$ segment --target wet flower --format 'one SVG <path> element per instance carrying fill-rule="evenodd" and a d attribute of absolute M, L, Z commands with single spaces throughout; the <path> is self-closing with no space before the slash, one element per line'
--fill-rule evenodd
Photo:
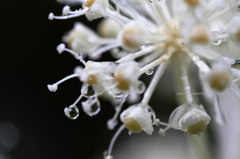
<path fill-rule="evenodd" d="M 83 84 L 79 98 L 69 107 L 65 108 L 65 114 L 71 119 L 75 119 L 78 115 L 77 103 L 84 97 L 88 99 L 82 103 L 82 108 L 87 115 L 94 116 L 100 111 L 100 102 L 97 98 L 104 95 L 111 101 L 119 100 L 118 104 L 115 108 L 115 113 L 112 118 L 107 121 L 107 127 L 112 131 L 118 123 L 118 118 L 123 106 L 126 101 L 131 102 L 139 100 L 139 94 L 144 93 L 143 97 L 139 103 L 129 107 L 121 113 L 120 117 L 122 124 L 114 136 L 110 144 L 108 151 L 105 155 L 105 158 L 112 158 L 111 152 L 115 141 L 123 129 L 127 128 L 130 134 L 143 131 L 150 135 L 153 133 L 153 126 L 165 126 L 165 129 L 160 128 L 159 134 L 164 136 L 167 130 L 171 128 L 198 135 L 206 130 L 211 118 L 203 106 L 192 97 L 192 88 L 191 81 L 194 79 L 189 77 L 190 64 L 194 64 L 198 67 L 198 71 L 203 88 L 209 93 L 216 111 L 215 115 L 219 120 L 220 123 L 226 123 L 227 120 L 221 108 L 220 95 L 226 90 L 230 90 L 233 95 L 240 97 L 239 86 L 240 88 L 240 64 L 239 60 L 240 56 L 240 12 L 239 8 L 240 4 L 238 0 L 162 0 L 114 0 L 110 1 L 104 0 L 78 0 L 82 3 L 82 7 L 78 10 L 72 11 L 70 6 L 63 7 L 62 16 L 56 16 L 52 13 L 49 14 L 49 19 L 68 19 L 85 15 L 88 20 L 93 20 L 99 18 L 105 18 L 100 24 L 98 28 L 98 33 L 79 22 L 75 24 L 73 29 L 63 36 L 63 42 L 67 44 L 68 48 L 63 43 L 56 46 L 59 53 L 67 52 L 71 54 L 84 65 L 84 68 L 77 67 L 73 74 L 51 85 L 48 85 L 48 89 L 53 92 L 57 90 L 59 84 L 71 78 L 78 77 Z M 156 117 L 154 110 L 148 104 L 156 86 L 170 62 L 173 68 L 174 81 L 177 81 L 177 85 L 184 93 L 183 100 L 170 116 L 168 123 L 161 122 Z M 84 61 L 86 56 L 92 60 L 99 59 L 101 55 L 109 51 L 118 60 L 111 62 L 106 62 Z M 143 82 L 138 79 L 144 74 L 149 75 L 153 75 L 151 82 L 147 88 Z M 155 67 L 158 67 L 155 72 L 153 71 Z"/>

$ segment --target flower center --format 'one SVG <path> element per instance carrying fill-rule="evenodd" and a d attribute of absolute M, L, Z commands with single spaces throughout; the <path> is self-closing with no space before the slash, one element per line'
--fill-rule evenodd
<path fill-rule="evenodd" d="M 127 118 L 124 120 L 124 124 L 127 129 L 132 133 L 140 133 L 142 130 L 142 128 L 137 121 L 133 118 Z"/>
<path fill-rule="evenodd" d="M 128 90 L 130 86 L 129 80 L 123 77 L 122 73 L 120 72 L 118 72 L 114 77 L 114 82 L 118 83 L 117 84 L 117 86 L 116 87 L 121 90 Z"/>
<path fill-rule="evenodd" d="M 207 123 L 205 121 L 201 120 L 199 122 L 193 125 L 188 127 L 187 130 L 188 128 L 187 132 L 191 134 L 198 134 L 206 130 L 207 126 Z"/>
<path fill-rule="evenodd" d="M 86 7 L 91 7 L 92 5 L 96 0 L 86 0 L 84 4 L 83 3 L 83 8 Z"/>
<path fill-rule="evenodd" d="M 211 79 L 210 86 L 215 89 L 221 92 L 222 91 L 227 87 L 229 82 L 229 78 L 227 74 L 228 73 L 222 72 L 217 74 L 216 74 L 211 77 Z"/>

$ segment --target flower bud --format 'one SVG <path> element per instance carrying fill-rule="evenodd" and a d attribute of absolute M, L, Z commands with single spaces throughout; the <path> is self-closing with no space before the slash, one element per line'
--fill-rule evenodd
<path fill-rule="evenodd" d="M 190 134 L 198 134 L 206 130 L 207 126 L 211 119 L 209 115 L 207 114 L 202 105 L 200 105 L 200 106 L 195 103 L 190 103 L 192 104 L 186 103 L 178 107 L 174 110 L 170 116 L 169 121 L 169 126 L 170 126 L 175 129 L 179 129 Z"/>

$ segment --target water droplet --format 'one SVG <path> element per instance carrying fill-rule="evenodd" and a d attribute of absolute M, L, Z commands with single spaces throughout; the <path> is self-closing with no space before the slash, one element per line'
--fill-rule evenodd
<path fill-rule="evenodd" d="M 136 90 L 138 94 L 142 94 L 145 90 L 146 88 L 145 84 L 141 81 L 138 82 L 137 90 Z"/>
<path fill-rule="evenodd" d="M 236 69 L 240 69 L 240 59 L 236 59 L 238 60 L 233 61 L 231 65 L 231 67 Z"/>
<path fill-rule="evenodd" d="M 108 151 L 106 151 L 108 150 L 104 151 L 103 155 L 104 159 L 113 159 L 113 156 L 109 155 Z"/>
<path fill-rule="evenodd" d="M 77 106 L 76 105 L 72 105 L 68 107 L 65 107 L 64 112 L 66 116 L 70 119 L 74 120 L 75 119 L 79 116 L 79 110 Z"/>
<path fill-rule="evenodd" d="M 85 82 L 82 86 L 81 91 L 82 95 L 87 98 L 90 98 L 95 96 L 95 89 L 94 91 L 93 86 L 90 86 L 86 83 Z"/>
<path fill-rule="evenodd" d="M 185 104 L 178 106 L 171 114 L 169 118 L 169 124 L 172 128 L 177 129 L 179 129 L 179 122 L 182 117 L 187 113 L 189 105 L 186 103 Z"/>
<path fill-rule="evenodd" d="M 114 88 L 110 90 L 110 94 L 115 98 L 117 99 L 121 99 L 129 95 L 127 94 L 129 93 L 125 93 L 119 90 L 119 89 Z"/>
<path fill-rule="evenodd" d="M 151 115 L 151 119 L 152 123 L 154 123 L 156 119 L 156 116 L 154 111 L 149 105 L 147 108 L 147 113 L 148 111 Z"/>
<path fill-rule="evenodd" d="M 154 71 L 154 68 L 149 69 L 147 72 L 144 73 L 147 75 L 152 75 Z"/>
<path fill-rule="evenodd" d="M 218 39 L 220 40 L 213 41 L 212 44 L 215 45 L 219 45 L 223 42 L 227 40 L 225 39 Z M 222 34 L 221 32 L 216 31 L 212 31 L 212 35 L 214 36 L 218 36 Z"/>
<path fill-rule="evenodd" d="M 89 99 L 84 102 L 82 102 L 82 107 L 85 113 L 90 116 L 93 116 L 98 114 L 101 108 L 101 106 L 99 100 L 96 98 L 91 98 Z"/>

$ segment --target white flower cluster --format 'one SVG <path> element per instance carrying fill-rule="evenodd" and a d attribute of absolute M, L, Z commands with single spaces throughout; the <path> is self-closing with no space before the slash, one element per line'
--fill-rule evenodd
<path fill-rule="evenodd" d="M 151 136 L 154 129 L 152 125 L 164 125 L 164 129 L 160 128 L 159 134 L 163 136 L 169 128 L 181 130 L 190 134 L 199 134 L 206 130 L 207 126 L 211 119 L 202 106 L 195 103 L 191 92 L 191 78 L 189 78 L 189 64 L 193 63 L 199 68 L 199 74 L 203 88 L 207 91 L 215 93 L 212 97 L 216 104 L 217 115 L 220 122 L 225 122 L 225 117 L 220 107 L 219 97 L 223 91 L 227 89 L 231 90 L 234 95 L 240 97 L 239 89 L 240 85 L 240 38 L 240 0 L 108 0 L 66 0 L 61 2 L 67 4 L 82 4 L 82 8 L 78 10 L 72 11 L 70 6 L 67 5 L 63 7 L 62 16 L 56 16 L 52 13 L 49 14 L 49 19 L 68 19 L 85 15 L 88 20 L 93 20 L 99 18 L 104 18 L 99 25 L 97 33 L 80 22 L 75 23 L 74 28 L 64 35 L 63 40 L 64 44 L 58 44 L 57 49 L 58 53 L 68 52 L 83 64 L 84 68 L 79 66 L 75 70 L 73 74 L 66 77 L 58 82 L 48 86 L 49 90 L 53 92 L 57 90 L 59 84 L 71 78 L 78 77 L 83 83 L 80 96 L 73 104 L 64 109 L 65 115 L 71 119 L 76 119 L 79 114 L 77 103 L 84 97 L 88 99 L 82 103 L 82 108 L 87 115 L 92 116 L 97 114 L 100 110 L 100 104 L 98 97 L 103 96 L 111 101 L 119 104 L 115 109 L 116 112 L 113 117 L 107 121 L 107 126 L 111 131 L 117 124 L 117 119 L 126 100 L 133 102 L 139 99 L 139 94 L 144 93 L 143 98 L 139 103 L 129 107 L 121 113 L 120 118 L 123 124 L 115 134 L 110 144 L 109 149 L 104 158 L 112 158 L 111 153 L 114 142 L 121 131 L 125 128 L 129 129 L 129 134 L 144 131 Z M 169 123 L 164 123 L 157 119 L 153 110 L 148 104 L 156 86 L 163 74 L 170 61 L 172 63 L 174 76 L 179 81 L 178 85 L 185 92 L 183 96 L 185 103 L 179 106 L 174 110 L 169 119 Z M 113 62 L 103 62 L 85 61 L 83 57 L 87 57 L 93 60 L 101 58 L 102 54 L 109 51 L 117 60 Z M 152 75 L 154 67 L 158 67 L 155 73 L 150 84 L 146 90 L 143 82 L 138 80 L 143 74 Z"/>

